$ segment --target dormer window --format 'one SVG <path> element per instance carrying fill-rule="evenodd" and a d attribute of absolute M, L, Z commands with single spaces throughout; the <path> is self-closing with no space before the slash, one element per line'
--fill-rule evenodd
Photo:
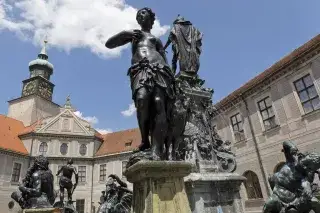
<path fill-rule="evenodd" d="M 125 143 L 125 147 L 130 147 L 132 144 L 132 140 L 129 141 Z"/>

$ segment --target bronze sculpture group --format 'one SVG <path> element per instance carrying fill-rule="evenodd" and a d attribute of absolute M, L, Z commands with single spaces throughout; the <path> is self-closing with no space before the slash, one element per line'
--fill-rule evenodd
<path fill-rule="evenodd" d="M 186 20 L 180 16 L 175 20 L 167 42 L 164 48 L 160 39 L 151 34 L 151 30 L 155 19 L 155 13 L 149 8 L 142 8 L 137 12 L 136 19 L 142 29 L 125 30 L 113 36 L 107 40 L 105 46 L 110 49 L 131 43 L 132 49 L 132 55 L 131 66 L 128 71 L 131 82 L 132 95 L 137 111 L 137 117 L 142 140 L 137 152 L 130 159 L 127 165 L 129 167 L 141 159 L 154 160 L 185 160 L 191 156 L 196 156 L 197 160 L 208 160 L 215 161 L 216 159 L 227 162 L 227 168 L 221 167 L 219 168 L 224 171 L 233 171 L 235 168 L 235 157 L 233 153 L 229 152 L 221 152 L 220 146 L 221 140 L 211 125 L 210 117 L 214 112 L 211 98 L 213 91 L 202 87 L 204 81 L 199 78 L 197 74 L 200 66 L 200 58 L 202 42 L 202 33 L 193 26 L 191 22 Z M 165 50 L 172 43 L 173 52 L 172 68 L 168 65 Z M 177 60 L 179 63 L 180 72 L 176 75 Z M 192 92 L 187 94 L 187 89 Z"/>
<path fill-rule="evenodd" d="M 316 153 L 300 153 L 296 146 L 291 142 L 287 141 L 283 143 L 283 152 L 286 159 L 286 163 L 279 171 L 269 178 L 269 183 L 273 192 L 266 202 L 263 208 L 263 213 L 308 213 L 312 210 L 316 213 L 320 213 L 320 201 L 315 197 L 315 193 L 317 190 L 317 184 L 313 184 L 315 174 L 317 174 L 320 167 L 320 154 Z"/>
<path fill-rule="evenodd" d="M 202 39 L 202 33 L 186 20 L 180 16 L 175 20 L 167 42 L 164 48 L 160 39 L 150 33 L 155 20 L 155 13 L 149 8 L 142 8 L 137 12 L 136 19 L 142 29 L 127 30 L 119 33 L 108 39 L 105 45 L 108 48 L 115 48 L 130 43 L 132 44 L 132 55 L 131 66 L 128 71 L 131 80 L 132 98 L 137 109 L 137 117 L 142 140 L 137 152 L 133 154 L 126 167 L 129 167 L 141 159 L 156 160 L 179 160 L 212 161 L 217 163 L 220 171 L 227 172 L 232 172 L 236 169 L 235 156 L 231 151 L 230 141 L 224 141 L 220 138 L 211 122 L 212 118 L 216 113 L 211 100 L 213 90 L 202 87 L 204 81 L 199 78 L 197 74 L 200 66 L 199 58 L 201 53 Z M 283 142 L 283 149 L 287 162 L 279 171 L 268 179 L 273 193 L 264 205 L 263 213 L 307 213 L 312 210 L 316 213 L 320 213 L 320 204 L 315 195 L 317 188 L 313 183 L 313 178 L 320 168 L 320 155 L 315 153 L 300 153 L 294 144 L 290 142 Z M 59 181 L 60 193 L 60 201 L 54 204 L 56 196 L 53 185 L 53 176 L 48 167 L 48 161 L 44 156 L 40 156 L 35 159 L 33 166 L 29 168 L 26 176 L 17 192 L 12 193 L 11 197 L 20 205 L 22 209 L 56 207 L 64 208 L 66 212 L 76 212 L 72 204 L 72 195 L 78 183 L 78 175 L 71 159 L 58 171 L 57 176 L 62 173 Z M 110 175 L 100 199 L 98 213 L 130 213 L 133 193 L 117 175 Z M 172 67 L 168 65 L 165 50 L 172 43 L 173 52 Z M 66 189 L 68 196 L 67 202 L 64 204 L 64 193 Z M 179 62 L 180 71 L 176 76 L 177 62 Z M 75 185 L 71 180 L 75 174 Z"/>

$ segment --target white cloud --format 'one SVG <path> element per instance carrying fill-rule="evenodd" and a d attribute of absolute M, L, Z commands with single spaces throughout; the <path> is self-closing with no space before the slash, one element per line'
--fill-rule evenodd
<path fill-rule="evenodd" d="M 121 111 L 121 114 L 126 117 L 130 117 L 131 116 L 136 112 L 136 108 L 134 103 L 131 103 L 129 106 L 129 108 L 127 110 Z"/>
<path fill-rule="evenodd" d="M 77 111 L 73 113 L 75 114 L 75 115 L 84 120 L 88 122 L 92 125 L 94 125 L 98 123 L 98 118 L 94 116 L 83 116 L 83 113 L 79 111 Z"/>
<path fill-rule="evenodd" d="M 125 47 L 117 48 L 112 50 L 105 48 L 104 43 L 112 35 L 125 29 L 130 29 L 139 28 L 135 18 L 137 9 L 129 5 L 123 0 L 45 0 L 0 0 L 0 30 L 5 29 L 15 32 L 21 38 L 25 40 L 30 40 L 35 44 L 41 44 L 46 34 L 48 36 L 49 44 L 54 47 L 68 51 L 75 48 L 88 48 L 92 52 L 103 57 L 110 57 L 119 56 L 121 52 Z M 159 20 L 155 20 L 153 32 L 156 36 L 160 36 L 166 33 L 169 27 L 167 26 L 161 26 Z"/>
<path fill-rule="evenodd" d="M 100 128 L 96 129 L 98 132 L 104 135 L 105 134 L 112 133 L 113 132 L 112 129 L 98 129 Z"/>

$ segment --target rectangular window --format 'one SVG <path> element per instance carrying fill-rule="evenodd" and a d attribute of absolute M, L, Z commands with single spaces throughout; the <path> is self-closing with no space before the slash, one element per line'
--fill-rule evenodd
<path fill-rule="evenodd" d="M 318 94 L 314 85 L 311 77 L 310 74 L 308 74 L 294 82 L 294 85 L 299 97 L 305 113 L 309 113 L 320 108 L 320 102 Z"/>
<path fill-rule="evenodd" d="M 11 181 L 12 182 L 19 182 L 21 169 L 21 164 L 19 163 L 14 163 L 13 166 Z"/>
<path fill-rule="evenodd" d="M 265 98 L 258 102 L 258 106 L 263 122 L 264 125 L 266 130 L 268 130 L 276 126 L 277 125 L 275 120 L 275 116 L 273 110 L 271 100 L 269 96 Z"/>
<path fill-rule="evenodd" d="M 106 164 L 102 164 L 101 166 L 100 164 L 100 179 L 98 180 L 102 181 L 105 181 L 106 179 Z"/>
<path fill-rule="evenodd" d="M 124 173 L 126 170 L 127 161 L 122 161 L 122 177 L 124 177 Z"/>
<path fill-rule="evenodd" d="M 243 128 L 243 124 L 242 119 L 240 113 L 238 113 L 236 114 L 232 116 L 231 116 L 230 120 L 231 120 L 232 127 L 235 137 L 236 142 L 238 142 L 244 140 L 245 140 L 244 132 Z"/>
<path fill-rule="evenodd" d="M 86 166 L 78 166 L 78 170 L 79 182 L 86 182 Z"/>
<path fill-rule="evenodd" d="M 76 211 L 79 213 L 84 213 L 85 211 L 84 212 L 85 206 L 85 200 L 83 199 L 77 199 L 76 202 Z"/>

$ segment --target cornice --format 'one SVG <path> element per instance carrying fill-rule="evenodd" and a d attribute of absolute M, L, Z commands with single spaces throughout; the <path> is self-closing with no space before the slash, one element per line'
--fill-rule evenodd
<path fill-rule="evenodd" d="M 0 153 L 3 154 L 12 156 L 22 158 L 28 159 L 30 157 L 29 154 L 19 153 L 21 152 L 16 152 L 14 151 L 1 148 L 0 149 Z"/>
<path fill-rule="evenodd" d="M 7 102 L 10 104 L 14 103 L 18 101 L 23 100 L 34 97 L 42 98 L 41 99 L 51 103 L 57 106 L 57 107 L 61 108 L 61 106 L 57 104 L 52 101 L 48 100 L 44 98 L 39 95 L 35 94 L 31 94 L 31 95 L 21 97 L 10 100 Z"/>
<path fill-rule="evenodd" d="M 81 135 L 63 134 L 39 133 L 34 132 L 30 132 L 19 136 L 20 139 L 25 139 L 35 137 L 45 137 L 56 138 L 60 138 L 71 139 L 69 138 L 77 139 L 81 139 L 96 140 L 100 141 L 103 140 L 94 135 L 92 136 Z"/>

